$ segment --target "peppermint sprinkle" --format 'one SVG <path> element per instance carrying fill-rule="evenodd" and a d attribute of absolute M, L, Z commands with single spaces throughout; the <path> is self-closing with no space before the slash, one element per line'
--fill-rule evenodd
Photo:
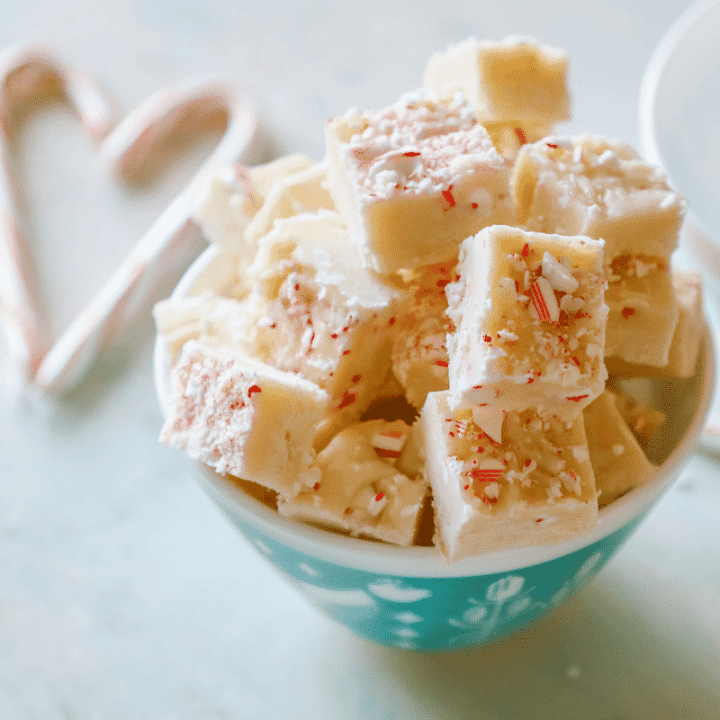
<path fill-rule="evenodd" d="M 467 431 L 468 423 L 465 421 L 457 420 L 454 424 L 456 430 L 457 436 L 461 438 L 464 437 Z"/>
<path fill-rule="evenodd" d="M 547 322 L 556 322 L 559 318 L 559 309 L 552 286 L 546 278 L 541 276 L 529 286 L 528 292 L 533 304 L 533 306 L 540 320 Z"/>
<path fill-rule="evenodd" d="M 407 432 L 391 429 L 386 429 L 378 431 L 374 436 L 372 441 L 373 448 L 379 457 L 394 459 L 399 458 L 408 436 Z"/>
<path fill-rule="evenodd" d="M 387 499 L 383 492 L 378 492 L 370 501 L 367 509 L 370 514 L 375 517 L 379 514 L 387 503 Z"/>
<path fill-rule="evenodd" d="M 452 185 L 450 185 L 448 189 L 442 191 L 442 195 L 444 199 L 448 202 L 450 208 L 454 207 L 456 203 L 454 197 L 452 193 Z"/>
<path fill-rule="evenodd" d="M 503 474 L 506 468 L 499 460 L 490 458 L 482 463 L 479 467 L 470 471 L 470 475 L 474 481 L 481 482 L 496 482 Z"/>

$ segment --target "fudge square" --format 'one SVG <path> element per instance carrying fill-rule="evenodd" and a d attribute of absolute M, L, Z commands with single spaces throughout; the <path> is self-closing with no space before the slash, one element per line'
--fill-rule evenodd
<path fill-rule="evenodd" d="M 317 456 L 314 467 L 319 469 L 320 477 L 312 487 L 303 489 L 293 497 L 278 497 L 278 511 L 286 516 L 364 537 L 404 546 L 411 545 L 415 537 L 428 488 L 427 484 L 422 478 L 414 479 L 406 474 L 411 472 L 403 462 L 403 454 L 412 429 L 401 420 L 390 422 L 374 420 L 352 425 L 339 432 Z"/>
<path fill-rule="evenodd" d="M 447 391 L 428 394 L 419 422 L 425 449 L 425 474 L 432 488 L 436 524 L 442 549 L 451 560 L 484 552 L 519 546 L 551 544 L 569 539 L 592 528 L 597 514 L 597 500 L 593 471 L 589 459 L 582 414 L 569 421 L 549 415 L 540 415 L 533 409 L 507 413 L 504 418 L 501 443 L 493 440 L 474 422 L 472 408 L 449 409 Z"/>
<path fill-rule="evenodd" d="M 393 373 L 403 387 L 406 399 L 417 410 L 421 410 L 428 392 L 448 389 L 448 363 L 447 336 L 456 328 L 446 313 L 448 304 L 444 288 L 456 278 L 455 261 L 416 268 L 404 274 L 409 291 L 408 297 L 399 305 L 393 329 L 394 342 L 391 356 Z"/>
<path fill-rule="evenodd" d="M 641 359 L 642 353 L 632 353 L 632 344 L 627 354 L 631 361 L 622 360 L 618 357 L 606 357 L 606 365 L 609 372 L 619 375 L 638 376 L 655 376 L 660 375 L 681 378 L 689 378 L 694 374 L 700 350 L 704 325 L 702 297 L 702 276 L 699 272 L 690 270 L 673 270 L 672 281 L 678 312 L 678 318 L 669 348 L 667 364 L 661 366 L 644 364 Z M 632 328 L 620 336 L 620 331 L 628 318 L 640 314 L 656 313 L 657 302 L 654 306 L 644 303 L 636 306 L 619 302 L 620 312 L 616 322 L 618 337 L 632 337 Z M 661 283 L 654 283 L 651 290 L 656 296 L 666 288 L 666 279 L 663 273 Z M 645 346 L 652 349 L 653 355 L 658 353 L 659 343 L 646 341 Z M 670 318 L 665 318 L 661 326 L 667 326 Z M 645 330 L 641 335 L 647 338 L 648 334 Z M 665 343 L 667 338 L 663 336 L 661 341 Z"/>
<path fill-rule="evenodd" d="M 476 120 L 471 106 L 459 95 L 440 101 L 419 91 L 401 97 L 396 103 L 382 110 L 363 113 L 350 112 L 329 122 L 326 129 L 329 189 L 339 212 L 345 216 L 353 237 L 362 249 L 365 264 L 382 274 L 456 258 L 459 242 L 487 225 L 513 221 L 514 210 L 509 195 L 509 165 L 495 149 L 487 132 Z"/>
<path fill-rule="evenodd" d="M 608 262 L 620 255 L 642 255 L 668 258 L 677 245 L 679 231 L 686 209 L 686 201 L 670 188 L 663 173 L 647 163 L 627 144 L 611 141 L 599 135 L 584 134 L 576 137 L 549 137 L 523 146 L 518 153 L 510 183 L 517 207 L 517 223 L 530 230 L 568 235 L 585 235 L 606 240 L 605 255 Z"/>
<path fill-rule="evenodd" d="M 310 167 L 278 180 L 270 189 L 262 205 L 249 224 L 245 232 L 246 241 L 250 247 L 256 247 L 260 238 L 272 230 L 273 225 L 276 220 L 322 209 L 334 210 L 334 205 L 326 187 L 327 169 L 324 164 L 315 164 Z"/>
<path fill-rule="evenodd" d="M 636 437 L 627 424 L 617 404 L 617 396 L 607 389 L 587 407 L 583 411 L 590 460 L 595 474 L 595 480 L 598 493 L 599 507 L 603 507 L 630 490 L 647 482 L 655 475 L 657 469 L 646 457 Z"/>
<path fill-rule="evenodd" d="M 680 314 L 677 298 L 668 261 L 660 258 L 636 255 L 632 256 L 618 256 L 606 265 L 607 290 L 605 296 L 609 311 L 606 329 L 606 339 L 605 354 L 608 359 L 615 358 L 625 362 L 661 368 L 667 366 L 674 337 Z"/>
<path fill-rule="evenodd" d="M 512 36 L 499 41 L 481 41 L 471 38 L 448 48 L 445 52 L 433 54 L 425 68 L 423 85 L 443 98 L 460 89 L 474 107 L 481 123 L 504 121 L 527 122 L 537 125 L 551 125 L 556 122 L 570 120 L 570 99 L 567 87 L 567 56 L 563 51 L 541 44 L 532 38 Z"/>
<path fill-rule="evenodd" d="M 566 417 L 574 416 L 603 390 L 607 374 L 603 359 L 607 310 L 604 300 L 603 242 L 586 237 L 564 236 L 530 232 L 507 226 L 493 226 L 462 242 L 458 267 L 459 281 L 447 285 L 448 313 L 458 329 L 448 336 L 450 400 L 451 406 L 466 405 L 490 406 L 492 410 L 520 410 L 533 407 Z"/>
<path fill-rule="evenodd" d="M 203 190 L 196 200 L 196 206 L 192 213 L 192 220 L 199 225 L 207 241 L 232 250 L 243 249 L 244 235 L 246 229 L 262 205 L 272 186 L 284 178 L 312 167 L 312 162 L 309 157 L 299 153 L 281 157 L 267 164 L 248 167 L 237 165 L 222 169 Z"/>
<path fill-rule="evenodd" d="M 532 143 L 553 134 L 553 126 L 539 125 L 526 122 L 512 121 L 503 121 L 501 122 L 484 122 L 483 125 L 486 129 L 494 145 L 500 154 L 513 164 L 522 146 L 528 143 Z"/>
<path fill-rule="evenodd" d="M 358 249 L 348 241 L 346 226 L 338 213 L 327 209 L 276 221 L 272 231 L 260 239 L 257 257 L 248 272 L 253 279 L 253 289 L 246 299 L 249 353 L 280 369 L 297 373 L 327 390 L 331 397 L 329 411 L 317 436 L 318 448 L 343 426 L 356 421 L 381 387 L 389 371 L 395 303 L 402 297 L 402 291 L 361 265 Z"/>
<path fill-rule="evenodd" d="M 314 384 L 294 374 L 281 371 L 240 355 L 226 345 L 203 344 L 191 339 L 185 345 L 178 361 L 171 371 L 171 408 L 161 432 L 160 440 L 184 451 L 193 458 L 202 461 L 222 474 L 230 474 L 259 484 L 278 492 L 291 494 L 299 491 L 306 484 L 311 486 L 318 480 L 318 471 L 310 468 L 314 459 L 313 442 L 316 426 L 326 413 L 328 394 Z"/>

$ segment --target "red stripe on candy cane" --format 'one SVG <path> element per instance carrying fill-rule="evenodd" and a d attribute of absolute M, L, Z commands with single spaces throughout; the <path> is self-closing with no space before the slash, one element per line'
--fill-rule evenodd
<path fill-rule="evenodd" d="M 540 319 L 546 322 L 550 322 L 551 320 L 549 311 L 543 294 L 537 282 L 535 282 L 530 285 L 529 294 L 535 309 Z"/>

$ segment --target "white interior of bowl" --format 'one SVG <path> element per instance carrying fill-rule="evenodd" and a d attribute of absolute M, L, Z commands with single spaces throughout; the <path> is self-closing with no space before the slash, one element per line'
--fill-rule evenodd
<path fill-rule="evenodd" d="M 678 388 L 688 393 L 691 406 L 682 408 L 677 418 L 669 417 L 666 441 L 674 446 L 652 482 L 636 489 L 599 511 L 597 524 L 591 531 L 566 542 L 550 546 L 517 548 L 488 553 L 450 563 L 434 547 L 415 547 L 405 548 L 343 536 L 285 518 L 202 464 L 188 459 L 189 470 L 218 504 L 229 508 L 242 520 L 275 540 L 325 560 L 373 572 L 422 577 L 469 576 L 508 571 L 537 564 L 560 557 L 597 541 L 617 530 L 652 507 L 676 478 L 690 455 L 703 428 L 713 394 L 715 377 L 715 354 L 710 329 L 706 326 L 701 362 L 695 378 Z M 193 296 L 212 285 L 214 279 L 226 276 L 221 267 L 225 261 L 211 245 L 190 268 L 173 293 L 174 298 Z M 156 388 L 163 413 L 167 417 L 170 395 L 168 377 L 170 362 L 162 337 L 158 337 L 155 346 L 154 368 Z"/>
<path fill-rule="evenodd" d="M 642 153 L 648 161 L 664 168 L 672 186 L 688 197 L 692 210 L 706 230 L 715 235 L 715 243 L 720 246 L 720 121 L 720 0 L 702 0 L 693 4 L 666 32 L 649 61 L 641 87 L 639 103 L 639 129 Z"/>

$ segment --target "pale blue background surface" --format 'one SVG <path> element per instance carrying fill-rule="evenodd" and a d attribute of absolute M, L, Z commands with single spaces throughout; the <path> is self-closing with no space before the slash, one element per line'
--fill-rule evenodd
<path fill-rule="evenodd" d="M 262 718 L 404 720 L 448 718 L 516 718 L 660 720 L 717 718 L 720 705 L 720 464 L 699 455 L 628 544 L 588 587 L 537 625 L 495 646 L 434 656 L 376 647 L 329 621 L 297 595 L 232 528 L 184 472 L 185 462 L 156 440 L 161 421 L 150 378 L 152 326 L 148 319 L 102 357 L 80 389 L 55 404 L 21 394 L 3 364 L 0 383 L 0 718 L 23 720 L 172 720 Z M 637 145 L 637 95 L 645 65 L 665 29 L 690 3 L 683 1 L 492 0 L 487 2 L 230 2 L 5 2 L 1 6 L 0 47 L 26 39 L 49 41 L 69 60 L 97 74 L 125 112 L 165 84 L 202 71 L 228 74 L 247 81 L 259 95 L 270 152 L 303 151 L 318 159 L 322 154 L 324 120 L 353 106 L 379 107 L 419 85 L 428 54 L 469 35 L 497 38 L 510 34 L 531 34 L 570 53 L 574 116 L 567 131 L 596 131 Z M 31 119 L 21 140 L 20 165 L 28 228 L 43 289 L 64 300 L 45 308 L 57 328 L 78 310 L 187 179 L 187 168 L 148 195 L 118 191 L 102 174 L 92 150 L 67 113 L 59 109 Z"/>

